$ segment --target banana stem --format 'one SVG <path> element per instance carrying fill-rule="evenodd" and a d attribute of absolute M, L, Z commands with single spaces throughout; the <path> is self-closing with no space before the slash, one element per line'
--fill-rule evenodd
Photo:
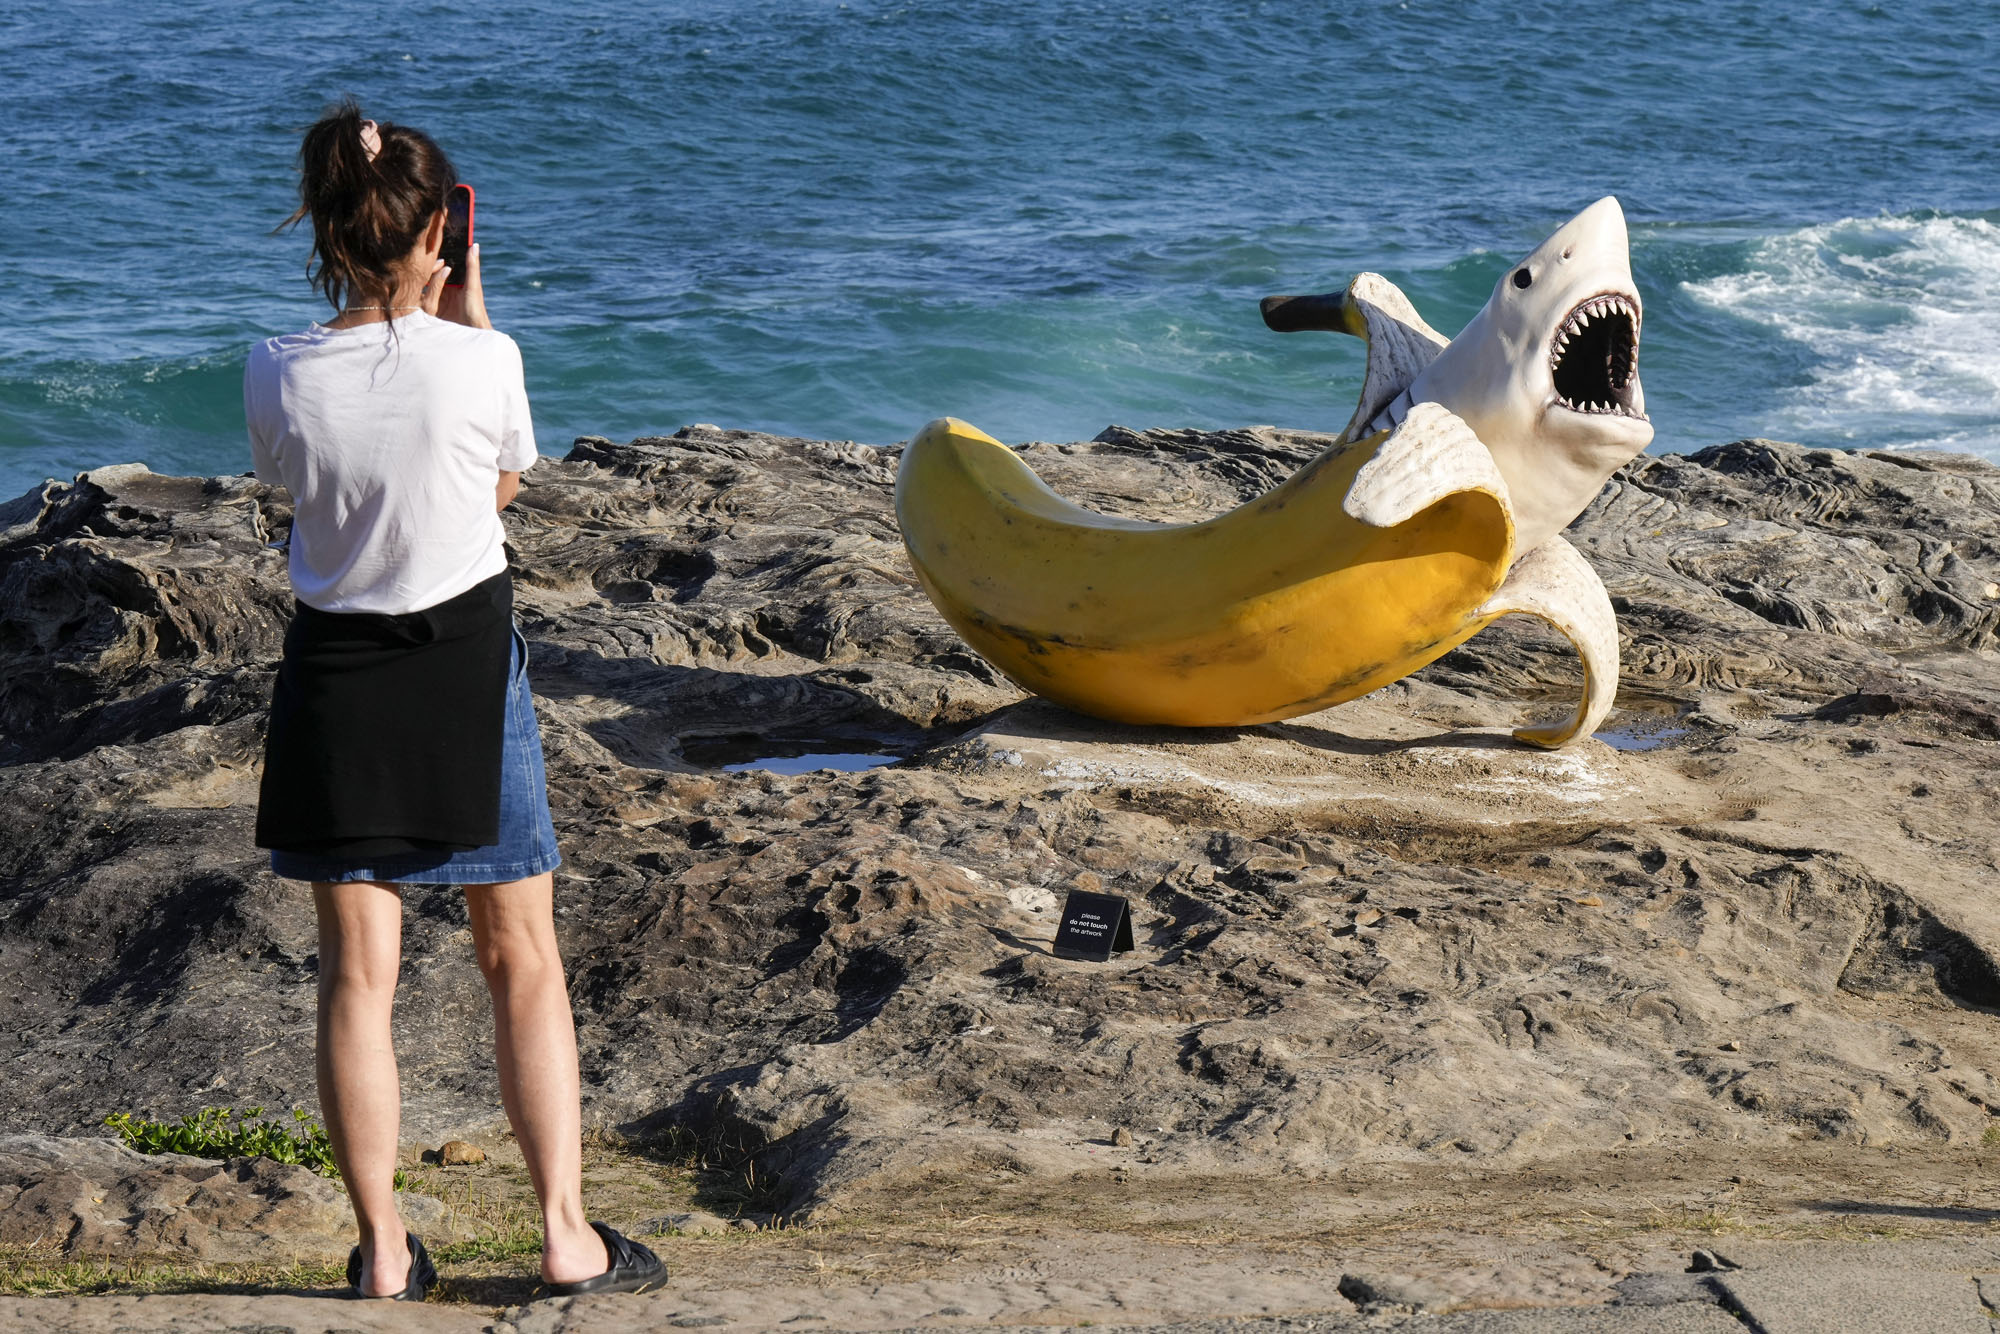
<path fill-rule="evenodd" d="M 1263 298 L 1259 305 L 1263 320 L 1271 330 L 1281 333 L 1308 331 L 1342 332 L 1365 337 L 1366 333 L 1360 314 L 1345 291 L 1311 295 L 1276 295 Z"/>

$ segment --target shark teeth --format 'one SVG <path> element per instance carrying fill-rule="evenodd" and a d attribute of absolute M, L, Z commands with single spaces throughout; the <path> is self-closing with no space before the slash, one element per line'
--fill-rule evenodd
<path fill-rule="evenodd" d="M 1643 420 L 1645 415 L 1630 405 L 1637 382 L 1637 359 L 1642 315 L 1635 298 L 1615 291 L 1591 297 L 1577 304 L 1552 339 L 1549 362 L 1559 404 L 1578 413 L 1626 416 Z"/>

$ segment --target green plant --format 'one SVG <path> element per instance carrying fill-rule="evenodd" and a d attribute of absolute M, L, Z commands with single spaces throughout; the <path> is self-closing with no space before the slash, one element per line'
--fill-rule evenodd
<path fill-rule="evenodd" d="M 175 1153 L 208 1158 L 262 1157 L 283 1163 L 301 1165 L 322 1176 L 338 1178 L 338 1170 L 326 1131 L 302 1109 L 292 1109 L 290 1126 L 281 1119 L 266 1117 L 263 1107 L 248 1108 L 239 1115 L 234 1109 L 210 1107 L 172 1123 L 138 1119 L 126 1113 L 115 1113 L 105 1118 L 105 1124 L 116 1130 L 127 1145 L 144 1154 Z M 404 1172 L 395 1173 L 394 1187 L 401 1190 L 407 1184 Z"/>

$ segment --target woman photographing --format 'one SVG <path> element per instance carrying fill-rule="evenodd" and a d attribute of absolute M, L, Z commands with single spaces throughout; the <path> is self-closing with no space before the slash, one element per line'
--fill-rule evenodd
<path fill-rule="evenodd" d="M 300 206 L 287 223 L 311 220 L 313 280 L 339 314 L 253 348 L 245 373 L 245 407 L 258 478 L 288 489 L 295 505 L 288 568 L 297 603 L 274 693 L 256 833 L 278 876 L 312 882 L 319 932 L 317 1071 L 321 1112 L 360 1227 L 347 1272 L 357 1296 L 421 1300 L 438 1278 L 421 1242 L 404 1228 L 394 1197 L 400 1100 L 390 1021 L 399 966 L 402 885 L 456 884 L 464 890 L 478 961 L 492 997 L 502 1100 L 542 1208 L 541 1275 L 552 1295 L 639 1290 L 665 1281 L 665 1266 L 650 1252 L 582 1211 L 579 1076 L 573 1020 L 553 926 L 553 869 L 559 864 L 522 639 L 515 627 L 500 515 L 536 456 L 519 349 L 487 319 L 475 246 L 461 279 L 440 260 L 454 168 L 430 136 L 406 126 L 367 121 L 349 99 L 308 129 L 300 153 Z"/>

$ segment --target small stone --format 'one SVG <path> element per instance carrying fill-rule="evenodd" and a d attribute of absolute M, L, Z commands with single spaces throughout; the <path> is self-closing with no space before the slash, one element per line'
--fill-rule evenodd
<path fill-rule="evenodd" d="M 463 1140 L 452 1140 L 444 1143 L 438 1151 L 440 1162 L 446 1166 L 469 1166 L 483 1163 L 486 1159 L 485 1151 Z"/>
<path fill-rule="evenodd" d="M 1742 1267 L 1719 1253 L 1707 1250 L 1697 1249 L 1692 1252 L 1690 1265 L 1686 1273 L 1710 1273 L 1741 1268 Z"/>
<path fill-rule="evenodd" d="M 1372 925 L 1382 919 L 1382 913 L 1372 908 L 1362 908 L 1355 916 L 1353 920 L 1356 927 L 1364 927 Z"/>
<path fill-rule="evenodd" d="M 1576 905 L 1586 907 L 1602 907 L 1603 899 L 1597 894 L 1588 894 L 1576 897 L 1573 901 Z"/>
<path fill-rule="evenodd" d="M 729 1221 L 729 1227 L 734 1230 L 741 1231 L 754 1231 L 759 1230 L 758 1225 L 754 1220 L 746 1218 L 737 1218 Z"/>
<path fill-rule="evenodd" d="M 633 1229 L 634 1236 L 649 1237 L 671 1234 L 690 1235 L 703 1235 L 720 1233 L 730 1228 L 730 1222 L 711 1213 L 699 1210 L 665 1214 L 644 1221 Z"/>
<path fill-rule="evenodd" d="M 1719 1050 L 1727 1052 L 1737 1052 L 1741 1050 L 1740 1043 L 1733 1039 L 1719 1043 Z"/>
<path fill-rule="evenodd" d="M 1121 1126 L 1114 1130 L 1111 1137 L 1111 1142 L 1114 1147 L 1131 1147 L 1134 1142 L 1133 1137 L 1129 1129 Z"/>

